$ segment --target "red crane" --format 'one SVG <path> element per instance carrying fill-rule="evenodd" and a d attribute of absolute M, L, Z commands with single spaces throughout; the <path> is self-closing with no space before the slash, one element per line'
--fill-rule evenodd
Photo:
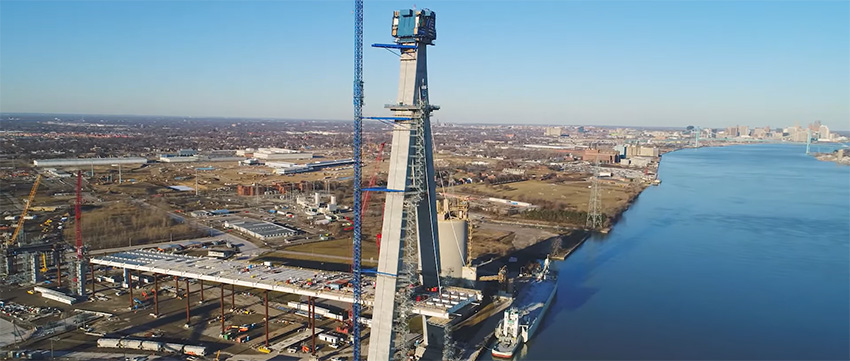
<path fill-rule="evenodd" d="M 75 215 L 75 229 L 76 251 L 78 260 L 83 260 L 83 247 L 81 231 L 81 193 L 82 175 L 82 171 L 80 170 L 77 177 L 76 190 Z"/>
<path fill-rule="evenodd" d="M 380 166 L 382 162 L 383 152 L 386 142 L 380 144 L 376 160 L 376 164 L 375 171 L 368 184 L 368 188 L 373 188 L 376 184 L 379 172 L 380 172 Z M 362 203 L 361 214 L 365 214 L 370 200 L 371 191 L 366 191 L 364 195 Z M 381 233 L 379 232 L 377 235 L 376 242 L 379 249 L 380 247 Z"/>
<path fill-rule="evenodd" d="M 345 317 L 341 325 L 336 328 L 337 332 L 348 334 L 353 330 L 354 317 L 353 308 L 353 304 L 350 305 L 348 312 L 348 317 Z M 380 144 L 377 157 L 376 158 L 376 164 L 375 171 L 368 184 L 368 188 L 373 188 L 376 184 L 382 161 L 383 153 L 386 144 L 385 142 Z M 365 213 L 368 207 L 371 191 L 365 191 L 363 199 L 362 198 L 361 214 Z M 379 249 L 380 247 L 381 234 L 378 233 L 376 242 Z M 353 221 L 346 217 L 347 220 L 353 223 Z"/>

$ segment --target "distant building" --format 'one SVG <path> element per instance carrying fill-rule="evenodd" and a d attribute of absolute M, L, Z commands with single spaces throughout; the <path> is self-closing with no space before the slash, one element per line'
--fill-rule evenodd
<path fill-rule="evenodd" d="M 304 153 L 294 150 L 279 148 L 259 148 L 253 152 L 253 158 L 264 160 L 294 160 L 313 159 L 313 153 Z M 246 155 L 247 157 L 247 153 L 242 153 Z"/>
<path fill-rule="evenodd" d="M 586 149 L 581 159 L 585 161 L 593 162 L 597 161 L 602 164 L 611 164 L 619 162 L 619 152 L 613 149 Z"/>
<path fill-rule="evenodd" d="M 733 126 L 735 127 L 730 127 L 726 128 L 726 136 L 729 137 L 738 137 L 739 135 L 739 127 L 737 126 Z"/>
<path fill-rule="evenodd" d="M 556 137 L 560 137 L 563 133 L 562 128 L 558 127 L 547 127 L 544 132 L 544 136 Z"/>
<path fill-rule="evenodd" d="M 261 240 L 291 236 L 297 234 L 297 230 L 279 225 L 274 223 L 248 220 L 241 221 L 229 221 L 225 222 L 225 227 L 231 228 Z"/>
<path fill-rule="evenodd" d="M 75 158 L 53 159 L 34 160 L 33 165 L 37 167 L 77 166 L 103 165 L 122 164 L 144 164 L 148 162 L 147 158 L 135 157 L 127 157 L 125 158 Z"/>
<path fill-rule="evenodd" d="M 627 158 L 636 157 L 657 157 L 661 154 L 658 148 L 654 147 L 635 145 L 628 145 L 626 150 Z"/>
<path fill-rule="evenodd" d="M 738 136 L 741 137 L 746 137 L 750 135 L 750 132 L 748 126 L 738 126 Z"/>
<path fill-rule="evenodd" d="M 789 140 L 795 142 L 806 142 L 808 138 L 808 130 L 799 126 L 795 126 L 787 129 L 788 137 Z"/>
<path fill-rule="evenodd" d="M 829 128 L 825 125 L 820 125 L 817 133 L 818 135 L 818 139 L 829 140 L 830 140 L 830 136 L 831 134 Z"/>
<path fill-rule="evenodd" d="M 168 163 L 191 162 L 195 162 L 199 161 L 199 157 L 196 155 L 186 156 L 182 156 L 175 154 L 161 154 L 159 160 L 162 162 Z"/>

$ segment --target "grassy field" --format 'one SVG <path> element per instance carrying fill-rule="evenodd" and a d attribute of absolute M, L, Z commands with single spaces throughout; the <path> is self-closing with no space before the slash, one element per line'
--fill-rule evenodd
<path fill-rule="evenodd" d="M 287 247 L 285 251 L 294 251 L 299 252 L 312 253 L 319 257 L 322 255 L 341 257 L 350 257 L 352 253 L 352 242 L 351 238 L 341 238 L 331 240 L 293 246 Z M 374 239 L 368 239 L 363 238 L 361 247 L 362 259 L 367 260 L 373 258 L 378 259 L 378 248 Z M 285 257 L 294 258 L 290 254 Z"/>
<path fill-rule="evenodd" d="M 498 185 L 493 185 L 481 183 L 469 184 L 455 187 L 457 192 L 489 197 L 494 197 L 526 202 L 544 206 L 552 206 L 556 208 L 583 211 L 587 210 L 590 193 L 589 182 L 583 181 L 559 182 L 547 182 L 536 180 L 518 182 Z M 602 207 L 604 213 L 611 215 L 626 206 L 628 201 L 641 189 L 630 185 L 623 186 L 603 183 L 599 185 L 602 195 Z"/>
<path fill-rule="evenodd" d="M 106 206 L 95 208 L 90 211 L 84 211 L 82 215 L 82 231 L 85 243 L 93 249 L 111 248 L 133 244 L 143 244 L 166 241 L 202 237 L 206 232 L 184 223 L 179 223 L 163 212 L 148 208 L 141 208 L 125 203 L 111 203 Z M 65 238 L 74 240 L 74 227 L 71 225 L 65 229 Z"/>

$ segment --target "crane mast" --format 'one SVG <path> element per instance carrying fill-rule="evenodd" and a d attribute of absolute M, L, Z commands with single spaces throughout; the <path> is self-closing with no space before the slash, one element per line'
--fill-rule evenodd
<path fill-rule="evenodd" d="M 361 174 L 362 170 L 361 157 L 362 127 L 362 106 L 364 97 L 362 73 L 363 69 L 363 0 L 354 0 L 354 63 L 353 104 L 354 119 L 353 132 L 353 156 L 354 162 L 353 189 L 353 206 L 354 210 L 352 260 L 353 286 L 352 323 L 353 345 L 353 360 L 361 361 L 361 329 L 360 325 L 361 301 L 361 272 L 361 233 L 362 229 L 361 188 Z"/>
<path fill-rule="evenodd" d="M 19 218 L 18 223 L 12 236 L 7 242 L 7 246 L 12 246 L 17 243 L 17 239 L 21 231 L 22 231 L 26 216 L 31 205 L 33 203 L 36 192 L 41 180 L 41 175 L 39 174 L 36 178 L 23 210 Z"/>

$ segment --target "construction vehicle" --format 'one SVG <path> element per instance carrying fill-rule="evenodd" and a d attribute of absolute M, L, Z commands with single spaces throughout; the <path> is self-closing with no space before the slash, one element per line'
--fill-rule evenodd
<path fill-rule="evenodd" d="M 40 270 L 42 273 L 47 272 L 48 269 L 46 260 L 46 256 L 43 252 L 41 255 L 42 261 L 42 266 Z"/>
<path fill-rule="evenodd" d="M 11 237 L 7 242 L 7 246 L 13 246 L 17 243 L 17 239 L 20 233 L 23 229 L 24 222 L 28 212 L 34 200 L 36 192 L 41 180 L 41 175 L 39 174 L 36 178 L 30 193 L 28 199 L 20 216 L 18 220 L 18 223 Z"/>
<path fill-rule="evenodd" d="M 497 275 L 483 276 L 479 277 L 478 280 L 481 281 L 497 281 L 501 284 L 502 284 L 506 281 L 507 277 L 507 266 L 502 266 L 499 271 Z"/>

